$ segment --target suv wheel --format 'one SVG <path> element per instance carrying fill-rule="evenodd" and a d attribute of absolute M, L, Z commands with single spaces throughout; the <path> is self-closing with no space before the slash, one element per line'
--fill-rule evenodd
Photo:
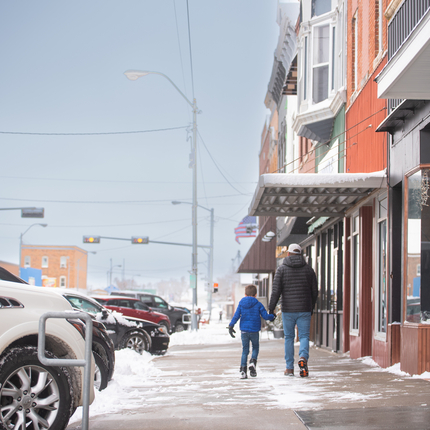
<path fill-rule="evenodd" d="M 99 354 L 93 351 L 93 355 L 95 360 L 94 386 L 94 388 L 100 391 L 104 390 L 107 386 L 108 382 L 108 371 L 107 367 L 102 358 Z"/>
<path fill-rule="evenodd" d="M 141 354 L 145 351 L 149 351 L 151 347 L 151 340 L 148 334 L 144 331 L 136 330 L 132 330 L 124 335 L 124 336 L 120 343 L 120 349 L 129 348 Z"/>
<path fill-rule="evenodd" d="M 25 347 L 16 347 L 9 350 L 2 358 L 2 365 L 0 369 L 0 422 L 6 429 L 37 428 L 55 429 L 62 430 L 66 428 L 72 411 L 71 387 L 70 377 L 66 367 L 53 367 L 42 365 L 37 358 L 37 348 L 30 346 Z M 47 358 L 57 358 L 46 350 L 45 354 Z"/>
<path fill-rule="evenodd" d="M 181 332 L 185 330 L 185 326 L 181 323 L 183 322 L 180 322 L 176 324 L 175 328 L 175 332 Z"/>

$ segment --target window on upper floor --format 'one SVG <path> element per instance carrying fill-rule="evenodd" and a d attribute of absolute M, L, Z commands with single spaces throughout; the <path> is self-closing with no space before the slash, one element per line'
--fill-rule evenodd
<path fill-rule="evenodd" d="M 328 98 L 329 81 L 330 39 L 330 26 L 326 25 L 313 27 L 313 47 L 312 82 L 313 80 L 312 89 L 312 97 L 314 103 L 318 103 Z"/>
<path fill-rule="evenodd" d="M 317 16 L 319 16 L 330 11 L 331 9 L 331 0 L 312 0 L 312 17 Z"/>
<path fill-rule="evenodd" d="M 382 50 L 382 42 L 383 22 L 383 9 L 382 0 L 375 0 L 375 54 L 375 58 Z"/>
<path fill-rule="evenodd" d="M 63 256 L 61 257 L 60 258 L 60 268 L 67 268 L 67 261 L 68 257 L 64 256 Z"/>
<path fill-rule="evenodd" d="M 25 256 L 24 259 L 24 267 L 27 268 L 31 267 L 31 257 L 29 256 Z"/>
<path fill-rule="evenodd" d="M 48 258 L 47 256 L 43 256 L 42 259 L 42 268 L 48 268 Z"/>
<path fill-rule="evenodd" d="M 357 53 L 358 45 L 358 34 L 357 12 L 352 19 L 351 31 L 352 47 L 351 57 L 352 65 L 351 72 L 352 70 L 352 89 L 353 93 L 357 88 L 358 60 L 358 51 Z"/>

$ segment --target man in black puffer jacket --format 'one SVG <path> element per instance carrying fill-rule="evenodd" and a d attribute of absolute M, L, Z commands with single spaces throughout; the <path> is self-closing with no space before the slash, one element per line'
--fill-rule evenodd
<path fill-rule="evenodd" d="M 297 325 L 300 343 L 299 358 L 298 364 L 300 369 L 300 377 L 308 377 L 309 340 L 311 316 L 318 296 L 318 289 L 316 276 L 314 271 L 306 262 L 302 255 L 302 248 L 297 244 L 291 244 L 288 249 L 287 257 L 285 258 L 283 263 L 277 270 L 274 278 L 269 307 L 269 314 L 273 314 L 276 306 L 281 295 L 282 295 L 281 304 L 282 316 L 285 339 L 285 351 L 286 369 L 284 373 L 287 376 L 294 376 L 294 349 L 295 327 Z"/>

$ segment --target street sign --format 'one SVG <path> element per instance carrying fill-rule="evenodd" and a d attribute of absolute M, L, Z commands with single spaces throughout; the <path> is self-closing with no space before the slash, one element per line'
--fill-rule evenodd
<path fill-rule="evenodd" d="M 100 236 L 84 236 L 83 238 L 83 242 L 86 243 L 100 243 Z"/>
<path fill-rule="evenodd" d="M 149 237 L 135 236 L 133 237 L 132 238 L 132 244 L 148 244 L 149 242 Z"/>
<path fill-rule="evenodd" d="M 44 208 L 25 208 L 21 209 L 21 217 L 24 218 L 44 218 Z"/>
<path fill-rule="evenodd" d="M 196 287 L 197 281 L 196 283 L 197 278 L 196 280 L 196 275 L 194 274 L 190 274 L 190 288 L 195 289 Z"/>
<path fill-rule="evenodd" d="M 213 286 L 213 293 L 217 293 L 218 291 L 218 283 L 214 283 Z"/>

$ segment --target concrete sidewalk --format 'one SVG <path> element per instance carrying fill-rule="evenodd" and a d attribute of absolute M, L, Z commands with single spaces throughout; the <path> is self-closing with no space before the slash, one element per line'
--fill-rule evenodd
<path fill-rule="evenodd" d="M 310 378 L 299 378 L 298 373 L 294 378 L 284 377 L 283 339 L 265 339 L 263 334 L 260 346 L 257 378 L 240 380 L 238 371 L 241 351 L 240 341 L 218 345 L 200 345 L 172 346 L 167 356 L 155 358 L 153 362 L 160 371 L 160 375 L 148 384 L 130 386 L 130 407 L 120 413 L 90 417 L 90 430 L 141 430 L 146 429 L 169 430 L 194 429 L 205 430 L 220 429 L 224 430 L 281 429 L 391 429 L 430 429 L 430 383 L 421 379 L 406 378 L 370 367 L 359 360 L 354 360 L 320 349 L 312 348 L 309 362 Z M 81 430 L 80 424 L 68 425 L 67 430 Z"/>

